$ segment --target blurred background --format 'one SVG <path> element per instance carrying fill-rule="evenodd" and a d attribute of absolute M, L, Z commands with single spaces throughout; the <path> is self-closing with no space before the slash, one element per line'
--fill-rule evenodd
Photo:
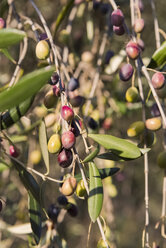
<path fill-rule="evenodd" d="M 105 29 L 109 27 L 107 40 L 104 52 L 102 56 L 102 64 L 100 74 L 100 82 L 91 103 L 88 115 L 96 121 L 98 127 L 93 130 L 89 126 L 90 132 L 105 133 L 128 139 L 127 132 L 129 125 L 135 121 L 142 120 L 142 106 L 140 100 L 132 104 L 126 102 L 125 93 L 132 82 L 122 82 L 119 78 L 118 70 L 122 62 L 126 60 L 125 56 L 117 63 L 114 59 L 123 50 L 129 39 L 127 35 L 119 36 L 115 35 L 109 22 L 109 17 L 112 9 L 108 1 L 102 1 L 103 7 L 99 9 L 95 9 L 92 1 L 79 3 L 78 2 L 76 15 L 72 23 L 72 31 L 65 41 L 61 31 L 65 29 L 68 22 L 69 12 L 65 17 L 54 37 L 54 41 L 61 53 L 66 45 L 69 51 L 68 62 L 68 69 L 71 75 L 77 72 L 78 66 L 83 59 L 84 52 L 88 50 L 93 57 L 90 63 L 85 61 L 79 76 L 80 87 L 76 93 L 88 99 L 97 66 L 98 53 L 100 44 L 105 33 Z M 120 172 L 116 175 L 103 180 L 104 190 L 104 202 L 101 214 L 107 223 L 106 235 L 113 247 L 124 248 L 140 248 L 142 243 L 142 236 L 145 220 L 144 186 L 144 164 L 143 157 L 133 161 L 118 162 L 96 159 L 95 161 L 98 167 L 121 167 Z M 1 248 L 16 248 L 29 247 L 27 235 L 15 235 L 5 230 L 5 224 L 14 225 L 25 223 L 29 221 L 27 203 L 27 193 L 20 181 L 14 169 L 9 169 L 0 163 L 0 197 L 5 200 L 0 217 L 0 230 Z M 157 156 L 163 149 L 163 130 L 161 129 L 154 134 L 154 141 L 148 154 L 149 160 L 149 212 L 150 216 L 149 235 L 151 247 L 154 241 L 155 247 L 166 248 L 166 242 L 161 236 L 159 227 L 155 229 L 156 223 L 160 220 L 162 204 L 162 188 L 164 172 L 156 165 Z M 40 91 L 27 115 L 30 120 L 30 124 L 23 120 L 10 128 L 7 133 L 17 144 L 21 152 L 19 160 L 44 174 L 45 169 L 44 163 L 41 159 L 38 164 L 34 164 L 30 157 L 33 150 L 39 149 L 37 128 L 22 137 L 21 142 L 18 138 L 25 125 L 30 125 L 39 119 L 42 115 L 47 116 L 55 111 L 44 111 L 40 114 L 37 107 L 43 108 L 43 97 L 50 87 L 47 86 Z M 78 215 L 74 218 L 65 213 L 63 217 L 56 226 L 57 231 L 62 239 L 66 240 L 68 247 L 82 248 L 86 246 L 90 219 L 88 215 L 87 202 L 74 195 L 70 200 L 78 206 Z M 155 49 L 155 37 L 152 13 L 150 1 L 142 1 L 144 6 L 141 15 L 145 22 L 145 28 L 141 35 L 145 48 L 141 55 L 147 65 Z M 43 14 L 53 35 L 57 17 L 68 0 L 39 0 L 35 2 Z M 35 55 L 35 49 L 37 40 L 28 23 L 24 27 L 28 35 L 28 50 L 21 67 L 25 74 L 41 66 Z M 0 52 L 0 84 L 1 88 L 9 82 L 16 66 Z M 17 13 L 30 19 L 41 26 L 40 21 L 29 1 L 14 1 Z M 44 196 L 46 210 L 50 204 L 55 203 L 60 193 L 58 183 L 47 181 Z M 156 5 L 156 12 L 160 29 L 166 31 L 165 17 L 166 1 L 157 0 Z M 56 155 L 50 155 L 50 176 L 59 179 L 64 173 L 58 165 Z M 131 31 L 130 10 L 130 2 L 126 0 L 116 1 L 124 14 L 126 23 Z M 97 224 L 93 224 L 90 236 L 89 247 L 97 247 L 97 243 L 101 236 Z M 0 0 L 0 17 L 8 18 L 8 6 L 5 0 Z M 57 117 L 47 126 L 48 138 L 57 129 Z M 146 106 L 147 117 L 151 117 L 151 106 L 155 103 L 151 94 Z M 85 158 L 85 153 L 82 149 L 83 143 L 79 136 L 76 144 L 81 158 Z M 9 50 L 17 62 L 20 48 L 16 45 Z M 147 82 L 142 76 L 145 97 L 148 97 L 149 90 Z M 85 105 L 80 108 L 74 108 L 79 115 L 84 115 Z M 16 27 L 17 22 L 13 14 L 9 26 Z M 109 50 L 113 53 L 110 60 L 106 62 L 106 55 Z M 141 143 L 141 136 L 132 140 L 137 144 Z M 112 72 L 112 66 L 117 64 L 116 70 Z M 42 182 L 41 178 L 35 176 L 38 182 Z M 38 29 L 39 34 L 43 33 L 42 29 Z M 137 76 L 134 83 L 137 87 Z M 162 43 L 165 38 L 161 37 Z"/>

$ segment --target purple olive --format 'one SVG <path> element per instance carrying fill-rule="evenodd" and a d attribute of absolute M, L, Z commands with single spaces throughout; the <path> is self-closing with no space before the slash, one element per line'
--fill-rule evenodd
<path fill-rule="evenodd" d="M 131 76 L 132 77 L 134 70 L 131 64 L 127 63 L 128 64 L 125 64 L 121 67 L 119 72 L 119 76 L 122 81 L 126 81 L 130 80 Z"/>

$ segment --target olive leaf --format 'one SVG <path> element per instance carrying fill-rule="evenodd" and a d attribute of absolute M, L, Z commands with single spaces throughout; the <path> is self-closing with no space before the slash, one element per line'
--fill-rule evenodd
<path fill-rule="evenodd" d="M 27 98 L 32 97 L 35 93 L 39 91 L 41 87 L 45 85 L 47 81 L 51 76 L 55 68 L 53 67 L 55 66 L 51 66 L 49 67 L 44 68 L 37 70 L 36 70 L 26 75 L 19 80 L 16 85 L 15 85 L 7 90 L 6 90 L 1 93 L 0 94 L 0 111 L 3 111 L 12 107 L 17 106 L 22 102 L 26 100 Z"/>
<path fill-rule="evenodd" d="M 13 157 L 10 157 L 11 160 L 16 170 L 18 171 L 19 175 L 20 178 L 25 188 L 27 189 L 28 193 L 30 192 L 37 202 L 38 201 L 40 204 L 40 188 L 34 177 L 29 173 L 23 164 L 18 160 Z"/>
<path fill-rule="evenodd" d="M 141 153 L 138 147 L 134 144 L 124 139 L 119 138 L 111 135 L 95 134 L 88 134 L 88 136 L 101 145 L 105 148 L 108 149 L 110 149 L 112 153 L 114 153 L 119 156 L 123 158 L 126 158 L 133 159 L 137 158 L 141 156 Z"/>
<path fill-rule="evenodd" d="M 102 182 L 99 171 L 94 162 L 89 162 L 89 180 L 90 178 L 89 186 L 89 190 L 90 190 L 88 198 L 88 209 L 89 215 L 92 221 L 94 223 L 100 214 L 102 208 L 103 200 L 103 187 Z"/>
<path fill-rule="evenodd" d="M 92 161 L 97 155 L 99 153 L 100 149 L 99 144 L 95 149 L 95 150 L 90 153 L 82 162 L 85 163 Z"/>
<path fill-rule="evenodd" d="M 30 219 L 31 226 L 33 233 L 36 244 L 39 244 L 40 239 L 41 235 L 42 224 L 41 213 L 41 209 L 40 205 L 29 191 L 29 196 L 28 207 Z"/>
<path fill-rule="evenodd" d="M 3 48 L 8 48 L 8 47 L 16 44 L 20 42 L 26 35 L 27 34 L 23 31 L 17 29 L 9 28 L 5 28 L 0 30 L 0 49 Z"/>
<path fill-rule="evenodd" d="M 47 135 L 46 128 L 44 120 L 42 120 L 39 126 L 39 142 L 41 150 L 42 156 L 46 166 L 47 171 L 45 175 L 49 174 L 49 156 L 47 146 Z"/>
<path fill-rule="evenodd" d="M 148 66 L 149 68 L 153 68 L 153 69 L 158 67 L 161 66 L 166 63 L 166 41 L 164 41 L 161 45 L 153 54 L 151 58 L 150 62 Z"/>

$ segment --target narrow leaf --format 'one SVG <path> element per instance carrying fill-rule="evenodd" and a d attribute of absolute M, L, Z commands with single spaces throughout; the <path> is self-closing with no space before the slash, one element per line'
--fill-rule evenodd
<path fill-rule="evenodd" d="M 133 159 L 122 158 L 119 156 L 111 152 L 107 152 L 102 154 L 97 155 L 97 158 L 107 160 L 118 161 L 122 162 L 123 161 L 128 161 L 129 159 L 129 161 Z"/>
<path fill-rule="evenodd" d="M 3 111 L 12 107 L 17 106 L 28 98 L 32 96 L 37 92 L 39 91 L 41 87 L 45 85 L 47 81 L 51 76 L 55 68 L 53 67 L 48 67 L 37 70 L 36 70 L 28 74 L 20 79 L 17 84 L 12 87 L 11 88 L 0 93 L 0 111 Z"/>
<path fill-rule="evenodd" d="M 101 145 L 105 148 L 107 149 L 111 149 L 111 153 L 112 152 L 119 156 L 123 158 L 127 158 L 132 159 L 140 157 L 141 153 L 138 147 L 132 143 L 124 139 L 119 138 L 111 135 L 95 134 L 88 134 L 88 136 Z"/>
<path fill-rule="evenodd" d="M 39 126 L 39 142 L 41 150 L 42 156 L 46 166 L 47 171 L 45 175 L 49 174 L 49 156 L 47 146 L 47 135 L 45 123 L 46 122 L 42 121 L 41 122 Z"/>
<path fill-rule="evenodd" d="M 100 150 L 100 149 L 99 145 L 98 145 L 95 150 L 90 153 L 83 161 L 83 163 L 86 163 L 91 161 L 96 157 Z"/>
<path fill-rule="evenodd" d="M 16 159 L 12 157 L 10 157 L 13 164 L 16 170 L 18 171 L 19 175 L 20 178 L 24 186 L 27 190 L 30 194 L 31 193 L 36 200 L 37 201 L 40 203 L 40 188 L 34 177 L 29 173 L 21 162 Z"/>
<path fill-rule="evenodd" d="M 99 169 L 99 174 L 100 172 L 101 179 L 104 179 L 110 176 L 112 176 L 117 173 L 120 169 L 121 168 L 115 167 L 111 168 L 107 168 Z"/>
<path fill-rule="evenodd" d="M 42 224 L 41 215 L 41 208 L 39 204 L 36 200 L 32 195 L 33 194 L 29 193 L 29 210 L 30 220 L 31 226 L 36 243 L 37 244 L 39 244 L 40 239 L 41 235 Z"/>
<path fill-rule="evenodd" d="M 55 23 L 54 34 L 54 38 L 55 36 L 57 31 L 60 25 L 64 19 L 67 15 L 73 5 L 74 1 L 75 0 L 69 0 L 67 3 L 62 9 L 58 15 L 58 16 Z"/>
<path fill-rule="evenodd" d="M 100 214 L 102 208 L 103 200 L 103 187 L 102 182 L 99 171 L 95 164 L 92 162 L 90 162 L 89 165 L 89 173 L 90 181 L 89 186 L 90 190 L 88 198 L 88 210 L 90 217 L 94 223 Z"/>
<path fill-rule="evenodd" d="M 156 50 L 152 56 L 151 60 L 148 66 L 150 68 L 156 68 L 164 64 L 165 62 L 166 64 L 166 41 L 164 41 L 160 47 Z"/>
<path fill-rule="evenodd" d="M 0 49 L 0 53 L 1 51 L 12 63 L 16 64 L 16 62 L 13 58 L 11 54 L 9 53 L 8 49 Z"/>
<path fill-rule="evenodd" d="M 20 42 L 26 35 L 27 34 L 23 31 L 15 29 L 9 28 L 5 28 L 0 30 L 0 48 L 8 48 L 8 47 L 16 44 Z"/>

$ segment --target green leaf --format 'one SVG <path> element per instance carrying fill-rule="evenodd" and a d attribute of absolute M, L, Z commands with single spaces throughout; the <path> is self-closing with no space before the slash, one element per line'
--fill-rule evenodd
<path fill-rule="evenodd" d="M 18 160 L 12 157 L 10 157 L 11 160 L 16 170 L 18 171 L 19 175 L 20 178 L 25 188 L 27 189 L 28 193 L 31 193 L 36 200 L 37 201 L 40 203 L 40 188 L 38 184 L 34 178 L 31 174 L 31 173 L 28 172 L 23 164 Z"/>
<path fill-rule="evenodd" d="M 49 174 L 49 157 L 47 145 L 47 135 L 45 123 L 46 122 L 42 121 L 41 122 L 39 126 L 39 142 L 41 150 L 42 156 L 46 166 L 47 171 L 45 175 Z"/>
<path fill-rule="evenodd" d="M 166 41 L 164 41 L 160 47 L 156 50 L 152 56 L 152 57 L 148 66 L 149 68 L 153 68 L 153 69 L 163 65 L 165 62 L 166 64 Z"/>
<path fill-rule="evenodd" d="M 32 195 L 33 194 L 29 193 L 29 210 L 30 220 L 31 226 L 35 240 L 36 244 L 39 244 L 40 239 L 41 235 L 42 224 L 41 215 L 41 209 L 40 205 Z"/>
<path fill-rule="evenodd" d="M 97 155 L 99 153 L 100 149 L 99 144 L 96 149 L 89 154 L 82 162 L 85 163 L 92 161 Z"/>
<path fill-rule="evenodd" d="M 55 37 L 56 33 L 60 25 L 64 19 L 65 18 L 72 7 L 74 3 L 74 0 L 69 0 L 67 3 L 62 9 L 58 15 L 58 16 L 55 23 L 54 34 L 54 39 Z"/>
<path fill-rule="evenodd" d="M 9 49 L 0 49 L 0 53 L 1 51 L 12 63 L 16 64 L 16 62 L 11 55 L 8 50 Z"/>
<path fill-rule="evenodd" d="M 117 173 L 120 169 L 121 168 L 115 167 L 111 168 L 107 168 L 99 169 L 99 174 L 100 172 L 101 179 L 104 179 L 110 176 L 112 176 Z"/>
<path fill-rule="evenodd" d="M 26 35 L 27 34 L 23 31 L 15 29 L 9 28 L 5 28 L 0 30 L 0 48 L 6 48 L 13 45 L 18 43 L 23 40 L 23 39 Z"/>
<path fill-rule="evenodd" d="M 138 147 L 132 143 L 124 139 L 119 138 L 111 135 L 95 134 L 88 134 L 88 136 L 101 145 L 105 148 L 107 149 L 111 149 L 111 153 L 112 152 L 119 156 L 123 158 L 127 158 L 132 159 L 140 157 L 141 153 Z"/>
<path fill-rule="evenodd" d="M 133 159 L 122 158 L 119 156 L 111 152 L 107 152 L 105 153 L 104 153 L 97 155 L 97 158 L 107 160 L 118 161 L 122 162 L 123 161 L 129 161 Z"/>
<path fill-rule="evenodd" d="M 48 67 L 37 70 L 36 70 L 28 74 L 20 79 L 17 84 L 7 90 L 6 90 L 1 93 L 0 94 L 0 111 L 3 111 L 12 107 L 17 106 L 28 98 L 32 96 L 37 92 L 39 91 L 41 87 L 45 85 L 47 81 L 51 76 L 52 74 L 55 69 L 54 67 Z"/>
<path fill-rule="evenodd" d="M 90 179 L 89 188 L 90 190 L 88 198 L 88 208 L 89 216 L 94 223 L 100 214 L 102 208 L 103 200 L 103 187 L 102 182 L 99 171 L 94 162 L 90 162 L 89 165 L 89 175 Z"/>

